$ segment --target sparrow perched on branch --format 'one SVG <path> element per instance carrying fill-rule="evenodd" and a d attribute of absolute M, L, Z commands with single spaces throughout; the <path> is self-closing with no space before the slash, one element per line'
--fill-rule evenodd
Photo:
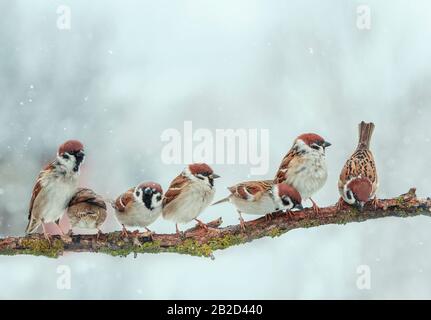
<path fill-rule="evenodd" d="M 340 211 L 344 202 L 350 205 L 353 205 L 362 210 L 365 204 L 366 203 L 373 198 L 373 203 L 376 207 L 378 203 L 376 196 L 376 192 L 378 188 L 378 179 L 376 167 L 373 155 L 370 149 L 370 141 L 375 127 L 373 123 L 366 123 L 362 121 L 359 125 L 359 142 L 356 150 L 352 156 L 346 162 L 341 172 L 338 184 L 339 192 L 341 196 L 337 206 Z"/>
<path fill-rule="evenodd" d="M 208 207 L 213 200 L 215 194 L 214 179 L 220 178 L 206 163 L 201 163 L 188 165 L 182 173 L 173 180 L 168 190 L 165 194 L 163 200 L 163 217 L 168 220 L 175 221 L 177 234 L 179 234 L 178 223 L 187 223 L 193 220 L 197 221 L 200 226 L 206 229 L 209 229 L 203 222 L 197 219 L 204 209 Z"/>
<path fill-rule="evenodd" d="M 117 199 L 112 205 L 115 210 L 115 214 L 117 219 L 123 228 L 123 235 L 127 236 L 128 233 L 126 227 L 144 227 L 149 233 L 153 232 L 147 227 L 158 219 L 162 212 L 162 201 L 163 191 L 161 186 L 154 182 L 145 182 L 129 190 L 117 198 Z"/>
<path fill-rule="evenodd" d="M 40 172 L 33 190 L 29 208 L 29 222 L 25 232 L 28 234 L 35 232 L 40 225 L 42 225 L 44 233 L 46 239 L 50 240 L 50 236 L 46 233 L 45 226 L 46 223 L 56 222 L 61 235 L 65 235 L 58 224 L 60 219 L 76 191 L 80 167 L 85 157 L 84 148 L 81 142 L 74 140 L 66 142 L 60 146 L 57 154 L 57 158 Z"/>
<path fill-rule="evenodd" d="M 95 229 L 98 231 L 98 235 L 102 233 L 100 227 L 106 219 L 107 215 L 107 209 L 106 204 L 103 198 L 92 191 L 92 190 L 84 188 L 80 188 L 75 194 L 70 201 L 67 210 L 67 214 L 72 228 Z"/>
<path fill-rule="evenodd" d="M 216 205 L 225 202 L 231 202 L 237 209 L 239 216 L 241 227 L 245 231 L 245 224 L 242 215 L 242 213 L 261 215 L 275 212 L 281 210 L 289 211 L 295 208 L 299 209 L 303 209 L 301 204 L 302 200 L 300 195 L 296 189 L 284 183 L 275 184 L 270 180 L 265 181 L 253 181 L 240 183 L 227 189 L 232 193 L 227 197 L 213 204 Z"/>
<path fill-rule="evenodd" d="M 295 188 L 300 194 L 303 200 L 310 199 L 313 204 L 313 210 L 317 215 L 319 212 L 319 208 L 315 202 L 310 197 L 323 187 L 327 179 L 327 168 L 325 160 L 325 151 L 327 147 L 331 146 L 331 143 L 327 142 L 321 136 L 311 133 L 300 135 L 294 142 L 293 146 L 284 158 L 277 173 L 274 183 L 285 183 Z"/>

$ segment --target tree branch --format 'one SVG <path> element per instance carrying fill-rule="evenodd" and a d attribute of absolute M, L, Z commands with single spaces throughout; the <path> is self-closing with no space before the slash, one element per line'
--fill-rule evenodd
<path fill-rule="evenodd" d="M 210 228 L 206 230 L 198 226 L 186 231 L 182 237 L 175 234 L 154 234 L 151 238 L 148 233 L 135 233 L 128 238 L 124 238 L 119 231 L 100 235 L 98 240 L 95 235 L 74 235 L 67 241 L 58 236 L 54 236 L 50 243 L 40 234 L 36 234 L 25 237 L 11 237 L 0 240 L 0 255 L 12 255 L 27 254 L 51 257 L 57 257 L 66 252 L 97 252 L 109 254 L 115 256 L 126 256 L 132 253 L 154 253 L 169 252 L 199 256 L 212 257 L 214 251 L 224 249 L 268 236 L 277 237 L 293 229 L 315 227 L 330 224 L 344 224 L 391 216 L 400 217 L 411 217 L 419 215 L 431 216 L 431 199 L 417 199 L 415 189 L 411 189 L 409 192 L 396 198 L 380 200 L 376 209 L 369 203 L 362 212 L 347 206 L 340 211 L 334 206 L 322 208 L 317 217 L 310 208 L 295 213 L 291 217 L 281 212 L 274 213 L 272 219 L 268 220 L 264 217 L 246 223 L 246 230 L 242 231 L 239 224 L 221 228 L 222 222 L 221 218 L 208 224 Z"/>

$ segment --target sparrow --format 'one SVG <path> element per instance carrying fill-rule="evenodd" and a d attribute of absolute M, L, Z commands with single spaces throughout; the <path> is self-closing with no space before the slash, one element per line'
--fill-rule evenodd
<path fill-rule="evenodd" d="M 129 190 L 117 198 L 115 202 L 111 204 L 115 210 L 115 216 L 123 228 L 122 231 L 123 236 L 127 236 L 128 232 L 125 226 L 132 227 L 144 227 L 148 232 L 153 233 L 148 227 L 159 218 L 162 212 L 162 201 L 163 191 L 161 186 L 154 182 L 145 182 Z"/>
<path fill-rule="evenodd" d="M 208 230 L 208 226 L 196 218 L 212 203 L 215 193 L 214 180 L 221 177 L 214 173 L 212 169 L 205 163 L 196 163 L 187 166 L 180 175 L 173 180 L 163 199 L 163 215 L 164 219 L 175 222 L 177 234 L 180 234 L 178 223 L 187 223 L 193 220 L 197 221 L 200 226 Z"/>
<path fill-rule="evenodd" d="M 366 203 L 373 198 L 373 204 L 377 207 L 378 201 L 376 196 L 376 192 L 378 188 L 378 177 L 375 163 L 373 155 L 370 149 L 370 142 L 375 126 L 373 123 L 366 123 L 362 121 L 359 125 L 359 142 L 355 152 L 353 154 L 346 162 L 341 172 L 338 184 L 339 192 L 341 196 L 337 206 L 340 211 L 344 202 L 345 203 L 355 206 L 362 210 L 365 204 Z"/>
<path fill-rule="evenodd" d="M 328 173 L 325 158 L 325 152 L 327 147 L 332 146 L 319 135 L 312 133 L 307 133 L 301 135 L 295 139 L 293 146 L 283 159 L 275 178 L 274 184 L 285 183 L 296 189 L 300 194 L 303 200 L 310 199 L 313 205 L 313 210 L 317 215 L 319 212 L 319 208 L 315 202 L 310 197 L 323 187 L 327 180 Z"/>
<path fill-rule="evenodd" d="M 301 204 L 302 200 L 300 194 L 295 188 L 283 183 L 275 184 L 270 180 L 264 181 L 254 181 L 244 182 L 228 188 L 231 194 L 227 197 L 213 204 L 216 205 L 225 202 L 231 202 L 237 209 L 239 216 L 240 224 L 242 229 L 245 230 L 245 223 L 241 213 L 261 215 L 282 210 L 289 212 L 293 209 L 303 209 Z"/>
<path fill-rule="evenodd" d="M 65 236 L 59 225 L 59 221 L 74 194 L 76 193 L 81 164 L 83 163 L 85 156 L 83 144 L 75 140 L 70 140 L 61 145 L 58 150 L 56 159 L 40 172 L 33 190 L 29 208 L 28 225 L 26 229 L 27 234 L 35 232 L 40 225 L 42 225 L 45 238 L 50 241 L 50 236 L 46 233 L 45 224 L 55 222 L 62 236 Z"/>
<path fill-rule="evenodd" d="M 107 208 L 104 199 L 93 191 L 85 188 L 79 188 L 68 204 L 67 215 L 72 228 L 95 229 L 98 231 L 98 236 L 102 233 L 100 227 L 106 219 L 107 215 Z"/>

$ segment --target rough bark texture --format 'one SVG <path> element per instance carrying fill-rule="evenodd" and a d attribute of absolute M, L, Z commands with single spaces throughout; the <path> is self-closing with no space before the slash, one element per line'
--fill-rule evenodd
<path fill-rule="evenodd" d="M 271 220 L 264 217 L 246 223 L 246 230 L 242 231 L 239 224 L 221 228 L 222 220 L 220 219 L 210 222 L 208 231 L 198 226 L 186 231 L 182 237 L 175 234 L 155 234 L 151 237 L 146 233 L 136 233 L 127 238 L 123 237 L 120 232 L 116 232 L 100 235 L 98 240 L 94 235 L 74 235 L 66 241 L 55 235 L 50 243 L 42 235 L 38 234 L 20 238 L 11 237 L 0 240 L 0 255 L 10 255 L 27 254 L 51 257 L 57 257 L 66 252 L 96 252 L 109 254 L 115 256 L 126 256 L 130 254 L 169 252 L 199 256 L 212 257 L 214 251 L 223 249 L 265 237 L 277 237 L 293 229 L 314 227 L 329 224 L 345 224 L 351 222 L 361 222 L 366 220 L 391 216 L 400 217 L 411 217 L 419 215 L 431 216 L 431 199 L 417 199 L 415 189 L 411 189 L 409 192 L 396 198 L 380 200 L 377 209 L 371 203 L 366 206 L 363 212 L 347 206 L 340 211 L 334 206 L 322 208 L 318 217 L 310 208 L 297 212 L 290 216 L 281 212 L 274 213 Z"/>

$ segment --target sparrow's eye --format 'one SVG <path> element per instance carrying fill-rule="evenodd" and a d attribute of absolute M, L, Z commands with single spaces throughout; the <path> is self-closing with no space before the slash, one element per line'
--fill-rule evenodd
<path fill-rule="evenodd" d="M 316 150 L 320 150 L 321 147 L 320 146 L 316 144 L 312 144 L 311 147 L 312 148 Z"/>
<path fill-rule="evenodd" d="M 346 194 L 348 199 L 351 200 L 353 199 L 353 195 L 351 191 L 350 190 L 346 192 L 348 193 Z"/>
<path fill-rule="evenodd" d="M 65 153 L 65 155 L 64 153 L 62 157 L 67 160 L 71 158 L 70 157 L 69 155 Z"/>
<path fill-rule="evenodd" d="M 196 177 L 202 180 L 206 179 L 205 178 L 202 174 L 197 174 Z"/>

